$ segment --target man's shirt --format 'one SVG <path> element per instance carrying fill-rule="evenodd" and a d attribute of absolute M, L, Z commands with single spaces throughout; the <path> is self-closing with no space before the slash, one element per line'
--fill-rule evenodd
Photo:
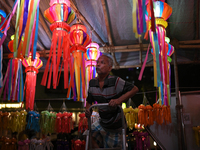
<path fill-rule="evenodd" d="M 127 92 L 131 90 L 134 86 L 134 85 L 128 82 L 127 82 L 120 78 L 115 76 L 113 76 L 109 75 L 105 78 L 103 87 L 104 88 L 100 89 L 98 78 L 93 78 L 95 79 L 90 80 L 89 84 L 89 88 L 88 93 L 87 102 L 91 104 L 95 101 L 97 101 L 97 103 L 110 103 L 108 102 L 112 99 L 116 99 L 118 98 Z M 117 129 L 121 127 L 122 125 L 120 109 L 118 107 L 115 109 L 110 109 L 112 108 L 105 106 L 103 106 L 99 108 L 99 113 L 101 118 L 100 120 L 100 124 L 106 129 Z"/>

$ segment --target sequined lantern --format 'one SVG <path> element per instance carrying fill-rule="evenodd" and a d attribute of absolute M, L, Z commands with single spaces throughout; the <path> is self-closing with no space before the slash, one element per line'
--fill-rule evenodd
<path fill-rule="evenodd" d="M 61 69 L 63 65 L 64 67 L 64 89 L 68 88 L 68 64 L 70 64 L 70 53 L 69 48 L 70 44 L 68 32 L 70 31 L 70 26 L 67 24 L 70 24 L 75 18 L 76 17 L 74 11 L 70 8 L 70 4 L 69 0 L 51 0 L 50 2 L 50 6 L 46 11 L 45 9 L 44 15 L 45 17 L 51 24 L 50 28 L 53 33 L 51 46 L 49 56 L 43 76 L 41 83 L 41 85 L 46 86 L 47 79 L 49 67 L 50 66 L 50 69 L 48 81 L 47 88 L 50 88 L 52 72 L 53 72 L 53 89 L 57 89 L 56 88 L 59 82 L 59 78 L 58 74 L 60 63 L 61 65 Z M 51 61 L 51 65 L 50 65 L 50 61 Z"/>
<path fill-rule="evenodd" d="M 74 97 L 75 100 L 77 94 L 77 101 L 82 100 L 85 98 L 86 98 L 85 77 L 85 58 L 84 54 L 86 51 L 86 47 L 91 41 L 90 37 L 89 36 L 86 32 L 86 28 L 83 24 L 79 23 L 75 23 L 71 28 L 70 33 L 70 40 L 72 44 L 70 51 L 72 54 L 72 64 L 74 64 L 70 66 L 70 75 L 71 79 L 70 80 L 70 84 L 69 88 L 71 88 L 72 86 Z M 69 95 L 70 91 L 69 89 L 68 92 L 67 96 L 69 99 L 70 93 Z"/>
<path fill-rule="evenodd" d="M 26 101 L 26 107 L 27 111 L 28 109 L 33 110 L 34 108 L 35 89 L 36 85 L 36 79 L 38 71 L 38 69 L 42 67 L 43 63 L 39 58 L 41 56 L 37 53 L 36 52 L 36 56 L 34 60 L 32 60 L 32 57 L 31 52 L 28 58 L 29 59 L 23 59 L 22 63 L 23 65 L 26 69 L 25 68 L 26 76 L 25 84 L 26 94 L 25 92 L 26 98 L 25 97 Z"/>

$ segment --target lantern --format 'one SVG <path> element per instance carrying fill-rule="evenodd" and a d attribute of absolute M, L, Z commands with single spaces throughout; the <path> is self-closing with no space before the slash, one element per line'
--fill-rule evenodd
<path fill-rule="evenodd" d="M 76 98 L 76 93 L 77 95 L 77 99 L 78 101 L 82 99 L 86 98 L 85 79 L 85 58 L 84 54 L 86 51 L 86 47 L 91 41 L 90 37 L 89 36 L 86 32 L 86 28 L 83 24 L 79 23 L 75 23 L 71 28 L 70 33 L 70 40 L 72 44 L 70 51 L 72 55 L 71 60 L 72 58 L 72 64 L 70 67 L 70 75 L 71 79 L 70 80 L 70 84 L 69 88 L 71 88 L 72 86 L 74 97 L 75 100 Z M 70 90 L 68 90 L 67 98 L 68 97 L 69 97 Z"/>
<path fill-rule="evenodd" d="M 89 82 L 91 79 L 96 77 L 96 61 L 102 53 L 99 50 L 99 45 L 97 43 L 93 42 L 91 42 L 87 47 L 86 46 L 87 50 L 85 54 L 86 61 L 85 62 L 86 72 L 85 70 L 86 82 L 86 86 L 88 90 Z"/>
<path fill-rule="evenodd" d="M 172 12 L 172 8 L 166 3 L 162 1 L 155 1 L 150 0 L 150 3 L 147 4 L 147 8 L 148 16 L 147 18 L 148 28 L 150 39 L 151 44 L 153 48 L 152 52 L 153 56 L 154 76 L 154 86 L 159 88 L 159 99 L 160 105 L 162 104 L 169 105 L 170 103 L 170 92 L 169 88 L 170 82 L 169 84 L 170 78 L 170 65 L 168 62 L 169 58 L 173 53 L 174 47 L 164 41 L 169 38 L 166 38 L 166 33 L 165 28 L 169 25 L 166 21 L 170 16 Z M 155 16 L 155 18 L 154 22 L 156 26 L 154 27 L 152 23 L 152 19 L 154 19 Z"/>
<path fill-rule="evenodd" d="M 34 60 L 32 60 L 32 55 L 31 52 L 28 58 L 29 59 L 23 59 L 23 63 L 22 61 L 23 66 L 27 69 L 25 69 L 26 75 L 25 85 L 26 89 L 26 109 L 29 110 L 27 109 L 33 110 L 34 108 L 35 89 L 36 85 L 36 76 L 38 72 L 38 69 L 42 67 L 43 63 L 39 58 L 41 56 L 37 53 L 36 52 L 36 56 Z"/>
<path fill-rule="evenodd" d="M 2 95 L 2 94 L 4 95 L 3 98 L 5 100 L 7 94 L 7 99 L 10 100 L 15 101 L 17 100 L 18 102 L 23 101 L 23 71 L 21 62 L 21 58 L 17 58 L 13 57 L 13 51 L 14 53 L 13 46 L 14 36 L 15 35 L 11 36 L 11 40 L 8 44 L 8 49 L 9 49 L 11 53 L 8 56 L 10 59 L 8 63 L 8 65 L 6 73 L 4 78 L 2 87 L 0 91 L 0 95 Z M 4 94 L 3 94 L 3 90 L 4 90 Z"/>
<path fill-rule="evenodd" d="M 46 11 L 45 9 L 44 15 L 45 17 L 51 24 L 50 28 L 53 33 L 52 42 L 50 50 L 49 56 L 43 76 L 41 83 L 41 85 L 46 86 L 47 79 L 50 61 L 51 61 L 49 76 L 48 81 L 47 88 L 50 88 L 51 80 L 51 75 L 53 71 L 53 89 L 57 89 L 56 88 L 59 82 L 58 75 L 59 67 L 61 62 L 61 67 L 64 66 L 64 89 L 68 88 L 68 64 L 70 64 L 70 57 L 69 46 L 70 46 L 68 33 L 70 30 L 70 26 L 67 24 L 70 24 L 75 18 L 76 17 L 74 11 L 70 8 L 70 4 L 69 0 L 51 0 L 50 2 L 50 6 Z M 63 56 L 62 54 L 63 51 Z"/>
<path fill-rule="evenodd" d="M 3 32 L 5 29 L 7 22 L 6 17 L 6 13 L 2 10 L 0 10 L 0 32 Z"/>
<path fill-rule="evenodd" d="M 7 22 L 6 17 L 6 13 L 2 10 L 0 10 L 0 41 L 3 36 L 3 33 L 2 33 L 5 29 Z M 2 78 L 3 80 L 2 69 L 2 65 L 3 51 L 3 47 L 4 46 L 0 45 L 0 62 L 1 60 L 0 65 L 0 87 L 4 86 L 3 85 Z"/>
<path fill-rule="evenodd" d="M 145 13 L 146 13 L 145 4 L 146 0 L 133 0 L 132 19 L 133 17 L 133 32 L 135 33 L 135 37 L 137 38 L 140 37 L 143 32 L 146 32 L 146 28 Z"/>
<path fill-rule="evenodd" d="M 22 56 L 28 58 L 30 51 L 32 54 L 33 59 L 35 59 L 37 44 L 38 31 L 39 17 L 39 4 L 40 0 L 25 0 L 19 2 L 15 4 L 17 4 L 16 24 L 15 29 L 15 37 L 13 44 L 14 53 L 14 57 L 16 57 L 20 58 L 22 54 Z M 24 36 L 23 47 L 22 44 L 22 37 Z"/>

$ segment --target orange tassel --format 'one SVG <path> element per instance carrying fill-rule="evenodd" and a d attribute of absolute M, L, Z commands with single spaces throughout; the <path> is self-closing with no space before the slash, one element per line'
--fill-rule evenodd
<path fill-rule="evenodd" d="M 138 108 L 139 109 L 138 116 L 138 122 L 141 126 L 142 125 L 146 126 L 147 125 L 145 121 L 145 115 L 146 117 L 145 112 L 145 107 L 142 103 Z"/>
<path fill-rule="evenodd" d="M 146 119 L 147 125 L 153 125 L 153 120 L 154 122 L 153 118 L 153 114 L 152 110 L 153 110 L 152 106 L 148 105 L 146 107 Z"/>

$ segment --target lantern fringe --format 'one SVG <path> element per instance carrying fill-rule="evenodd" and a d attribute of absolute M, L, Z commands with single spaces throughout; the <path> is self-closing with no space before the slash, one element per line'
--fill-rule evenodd
<path fill-rule="evenodd" d="M 23 90 L 24 86 L 23 79 L 23 73 L 21 61 L 15 58 L 16 59 L 11 59 L 9 60 L 7 70 L 4 78 L 3 85 L 0 91 L 0 95 L 1 97 L 4 89 L 4 93 L 3 100 L 7 99 L 6 98 L 6 95 L 8 100 L 16 101 L 16 99 L 19 103 L 20 101 L 23 102 Z"/>
<path fill-rule="evenodd" d="M 49 67 L 50 61 L 51 61 L 50 69 L 49 74 L 47 88 L 50 88 L 51 83 L 52 71 L 53 73 L 53 89 L 56 89 L 57 85 L 58 87 L 59 77 L 61 75 L 58 75 L 60 63 L 61 61 L 61 65 L 61 67 L 63 63 L 64 67 L 64 89 L 67 89 L 68 87 L 68 64 L 70 64 L 70 61 L 69 56 L 70 58 L 69 49 L 69 40 L 68 42 L 69 36 L 66 31 L 62 30 L 55 30 L 53 33 L 52 44 L 50 49 L 49 58 L 47 62 L 43 76 L 41 83 L 41 85 L 46 86 L 47 79 Z M 62 48 L 63 50 L 63 58 L 62 63 L 61 60 L 62 52 Z M 57 59 L 56 56 L 56 47 L 57 49 Z M 58 49 L 57 47 L 58 44 Z M 60 71 L 61 73 L 61 70 Z"/>

